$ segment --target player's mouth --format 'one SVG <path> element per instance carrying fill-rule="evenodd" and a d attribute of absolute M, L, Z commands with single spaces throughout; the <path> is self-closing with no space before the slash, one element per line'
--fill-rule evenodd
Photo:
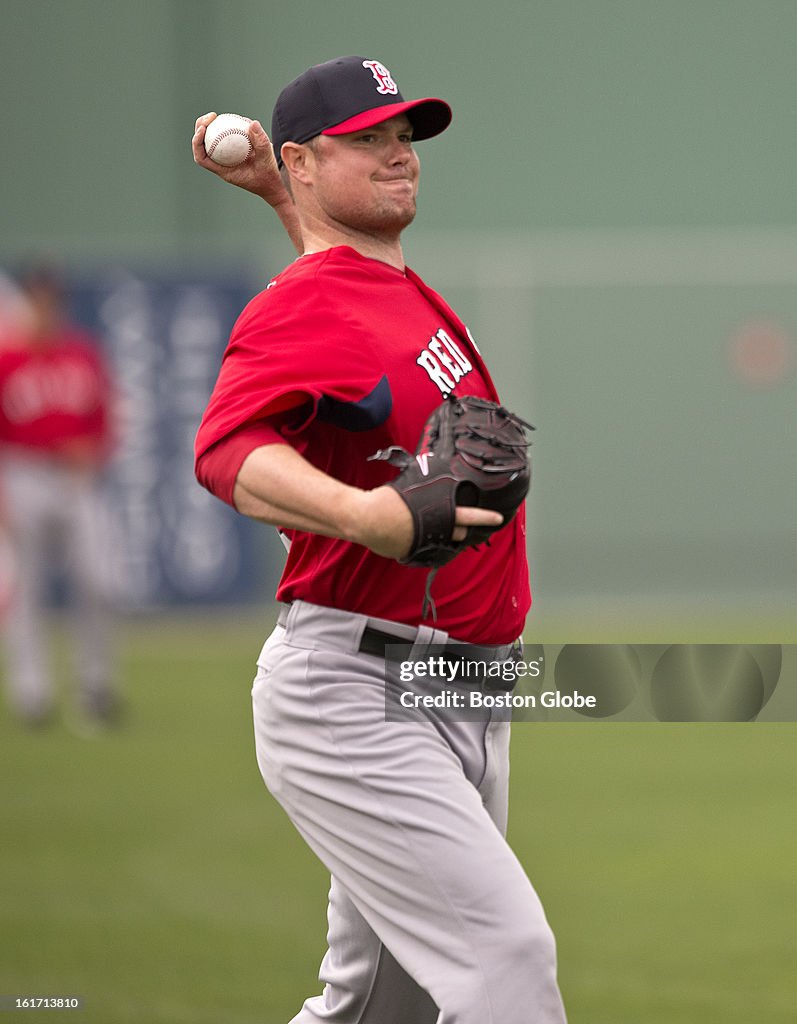
<path fill-rule="evenodd" d="M 377 183 L 385 186 L 399 188 L 403 187 L 411 191 L 414 189 L 414 183 L 413 179 L 406 177 L 398 177 L 394 178 L 384 178 L 376 179 Z"/>

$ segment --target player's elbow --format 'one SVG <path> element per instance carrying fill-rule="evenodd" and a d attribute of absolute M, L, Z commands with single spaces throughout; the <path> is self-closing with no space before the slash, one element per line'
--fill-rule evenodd
<path fill-rule="evenodd" d="M 271 523 L 272 519 L 266 512 L 266 504 L 262 498 L 257 498 L 236 479 L 233 489 L 231 505 L 241 514 L 248 517 Z"/>

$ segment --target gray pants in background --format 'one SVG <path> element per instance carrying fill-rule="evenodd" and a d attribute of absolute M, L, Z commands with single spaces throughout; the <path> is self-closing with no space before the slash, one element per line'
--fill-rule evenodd
<path fill-rule="evenodd" d="M 392 624 L 296 601 L 266 643 L 259 659 L 253 694 L 257 759 L 266 785 L 331 874 L 328 951 L 319 970 L 324 994 L 307 1000 L 292 1024 L 562 1024 L 565 1016 L 557 984 L 555 944 L 538 897 L 504 837 L 507 811 L 509 725 L 508 721 L 443 722 L 425 718 L 385 721 L 385 666 L 382 658 L 357 652 L 364 627 L 389 628 Z M 426 644 L 446 642 L 446 634 L 421 626 L 415 643 L 419 658 Z"/>
<path fill-rule="evenodd" d="M 71 616 L 69 633 L 75 680 L 80 696 L 85 702 L 107 693 L 112 678 L 108 548 L 96 480 L 89 474 L 44 460 L 4 458 L 0 466 L 0 500 L 13 558 L 13 573 L 3 625 L 6 688 L 12 708 L 24 717 L 33 718 L 48 711 L 54 699 L 54 678 L 47 632 L 47 597 L 53 566 L 60 564 L 66 575 Z"/>

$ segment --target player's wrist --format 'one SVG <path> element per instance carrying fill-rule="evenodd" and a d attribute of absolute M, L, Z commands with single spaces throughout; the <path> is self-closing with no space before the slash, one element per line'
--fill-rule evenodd
<path fill-rule="evenodd" d="M 281 181 L 278 186 L 271 182 L 264 182 L 260 187 L 257 193 L 261 199 L 267 203 L 277 214 L 282 214 L 294 207 L 293 201 Z"/>
<path fill-rule="evenodd" d="M 369 491 L 354 490 L 347 508 L 345 521 L 346 539 L 364 546 L 382 556 L 397 559 L 403 557 L 409 549 L 413 533 L 412 516 L 406 504 L 392 487 L 382 486 Z"/>

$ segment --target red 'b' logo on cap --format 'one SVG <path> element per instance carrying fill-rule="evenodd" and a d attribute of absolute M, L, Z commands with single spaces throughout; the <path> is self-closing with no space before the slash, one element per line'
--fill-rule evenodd
<path fill-rule="evenodd" d="M 394 95 L 398 94 L 398 88 L 387 68 L 378 61 L 367 60 L 363 62 L 363 66 L 371 70 L 377 85 L 377 92 L 383 95 Z"/>

